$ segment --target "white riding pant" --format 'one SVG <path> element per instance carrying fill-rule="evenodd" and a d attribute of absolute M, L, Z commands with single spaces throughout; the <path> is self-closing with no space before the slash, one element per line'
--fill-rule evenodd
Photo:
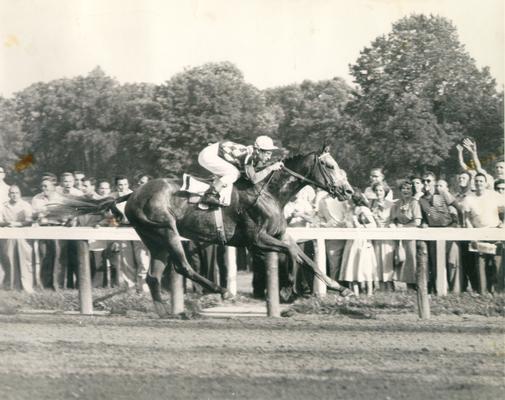
<path fill-rule="evenodd" d="M 220 178 L 221 182 L 226 185 L 234 183 L 240 176 L 240 171 L 233 165 L 222 158 L 218 156 L 219 143 L 215 143 L 208 146 L 199 153 L 198 160 L 199 164 Z"/>

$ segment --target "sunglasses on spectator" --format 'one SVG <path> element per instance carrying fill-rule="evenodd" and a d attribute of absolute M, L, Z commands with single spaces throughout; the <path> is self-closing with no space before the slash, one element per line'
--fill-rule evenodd
<path fill-rule="evenodd" d="M 434 181 L 431 179 L 423 179 L 422 182 L 425 183 L 429 183 Z"/>

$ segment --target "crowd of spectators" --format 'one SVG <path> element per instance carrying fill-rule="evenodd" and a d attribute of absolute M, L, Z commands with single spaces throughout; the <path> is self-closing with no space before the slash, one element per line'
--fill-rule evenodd
<path fill-rule="evenodd" d="M 490 174 L 482 168 L 474 140 L 466 139 L 456 147 L 461 171 L 454 178 L 453 186 L 429 171 L 399 180 L 394 188 L 390 187 L 381 168 L 372 168 L 369 185 L 362 191 L 358 189 L 349 201 L 339 202 L 323 191 L 305 187 L 284 209 L 288 226 L 295 227 L 358 228 L 473 227 L 503 227 L 505 196 L 505 162 L 499 159 L 494 166 L 494 173 Z M 355 240 L 326 240 L 327 275 L 359 293 L 371 295 L 378 290 L 389 291 L 416 287 L 416 241 L 369 240 L 364 238 Z M 57 240 L 0 239 L 0 282 L 5 289 L 20 289 L 31 293 L 34 288 L 49 288 L 55 290 L 77 287 L 78 259 L 76 241 Z M 122 196 L 131 192 L 129 179 L 125 176 L 117 176 L 113 182 L 92 178 L 81 171 L 65 172 L 58 177 L 51 173 L 43 174 L 40 183 L 40 192 L 31 198 L 23 197 L 19 187 L 5 184 L 5 171 L 0 166 L 0 226 L 7 227 L 60 225 L 69 222 L 48 217 L 46 204 L 57 203 L 61 194 L 94 199 Z M 450 290 L 499 291 L 504 289 L 504 275 L 502 263 L 503 243 L 461 242 L 447 242 L 447 277 Z M 94 288 L 127 285 L 146 292 L 145 277 L 149 267 L 149 253 L 141 241 L 90 241 L 90 258 Z M 195 269 L 225 284 L 223 266 L 217 260 L 223 259 L 223 248 L 213 247 L 190 251 Z M 115 226 L 119 223 L 112 215 L 79 217 L 71 222 L 74 226 Z M 428 280 L 430 292 L 436 293 L 436 243 L 428 241 Z M 297 292 L 311 292 L 313 278 L 309 270 L 295 267 Z M 257 297 L 264 294 L 264 272 L 254 266 L 262 264 L 253 253 L 253 292 Z M 150 175 L 138 174 L 135 180 L 134 190 L 151 179 Z M 309 256 L 314 254 L 314 242 L 306 241 L 299 244 Z M 465 164 L 464 157 L 466 151 L 470 156 L 470 161 Z M 478 271 L 486 270 L 484 283 Z M 124 219 L 119 224 L 128 225 L 128 221 Z M 239 251 L 240 256 L 244 261 L 243 251 Z M 184 246 L 200 246 L 189 243 Z"/>
<path fill-rule="evenodd" d="M 119 222 L 111 215 L 88 215 L 69 220 L 65 218 L 56 218 L 48 212 L 47 204 L 58 204 L 63 195 L 95 199 L 121 196 L 131 192 L 129 180 L 126 176 L 116 176 L 113 183 L 106 180 L 98 180 L 80 171 L 62 173 L 59 178 L 53 173 L 44 173 L 40 181 L 40 192 L 31 198 L 23 197 L 19 187 L 15 185 L 8 186 L 4 180 L 5 174 L 4 169 L 0 167 L 0 226 L 5 227 L 36 226 L 54 226 L 63 225 L 99 227 L 106 226 L 129 225 L 126 219 Z M 31 292 L 36 288 L 46 288 L 56 290 L 77 288 L 79 263 L 77 241 L 61 240 L 0 239 L 0 284 L 5 289 L 15 289 Z M 140 241 L 89 241 L 91 267 L 94 287 L 106 287 L 126 285 L 136 287 L 138 291 L 147 291 L 145 278 L 149 265 L 149 252 Z M 147 174 L 139 174 L 136 180 L 136 186 L 140 186 L 152 178 Z M 118 204 L 120 211 L 124 204 Z"/>
<path fill-rule="evenodd" d="M 436 176 L 432 171 L 426 171 L 419 176 L 409 176 L 399 180 L 394 189 L 389 186 L 381 168 L 373 168 L 370 172 L 370 185 L 361 191 L 357 189 L 351 200 L 341 203 L 322 191 L 316 192 L 309 187 L 304 188 L 302 196 L 297 196 L 284 210 L 289 226 L 354 228 L 461 227 L 469 228 L 504 227 L 505 185 L 505 164 L 502 158 L 497 160 L 492 174 L 483 169 L 478 157 L 476 143 L 467 137 L 457 149 L 461 172 L 453 177 L 454 183 L 452 190 L 447 180 Z M 389 240 L 369 240 L 364 238 L 356 240 L 326 240 L 327 273 L 330 277 L 359 293 L 371 295 L 377 290 L 395 290 L 416 287 L 416 240 L 393 241 Z M 503 243 L 496 243 L 447 241 L 446 246 L 447 279 L 450 290 L 457 291 L 495 292 L 504 290 Z M 428 241 L 428 288 L 431 293 L 436 293 L 437 267 L 436 241 Z M 465 151 L 471 156 L 467 165 L 464 160 Z"/>

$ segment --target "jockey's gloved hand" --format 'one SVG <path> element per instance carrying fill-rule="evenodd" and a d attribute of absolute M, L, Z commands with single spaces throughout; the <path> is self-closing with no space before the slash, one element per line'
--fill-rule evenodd
<path fill-rule="evenodd" d="M 280 162 L 276 162 L 270 166 L 271 170 L 275 171 L 280 169 L 284 166 L 283 162 L 279 161 Z"/>

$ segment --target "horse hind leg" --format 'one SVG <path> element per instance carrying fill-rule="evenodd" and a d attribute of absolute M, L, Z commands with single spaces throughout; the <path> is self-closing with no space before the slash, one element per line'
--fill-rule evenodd
<path fill-rule="evenodd" d="M 161 281 L 163 273 L 167 263 L 168 255 L 166 252 L 151 252 L 150 268 L 146 276 L 146 282 L 149 288 L 153 302 L 154 307 L 156 312 L 160 318 L 166 318 L 171 315 L 171 311 L 167 303 L 162 299 L 161 292 Z"/>

